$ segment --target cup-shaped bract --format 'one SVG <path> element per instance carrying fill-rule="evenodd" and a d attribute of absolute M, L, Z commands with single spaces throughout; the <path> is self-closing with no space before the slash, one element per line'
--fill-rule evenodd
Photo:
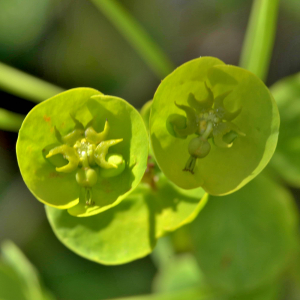
<path fill-rule="evenodd" d="M 163 174 L 160 174 L 155 183 L 156 188 L 145 182 L 141 182 L 137 188 L 118 205 L 100 214 L 86 218 L 75 218 L 71 216 L 65 211 L 46 206 L 46 211 L 48 219 L 53 230 L 59 240 L 70 249 L 76 253 L 86 258 L 99 263 L 109 265 L 115 265 L 129 262 L 145 256 L 151 253 L 156 244 L 157 239 L 174 230 L 193 221 L 198 214 L 206 204 L 208 196 L 202 188 L 187 191 L 181 189 L 169 182 Z"/>
<path fill-rule="evenodd" d="M 275 151 L 278 137 L 279 125 L 279 113 L 275 102 L 269 90 L 259 78 L 250 72 L 241 68 L 225 64 L 216 58 L 208 57 L 202 57 L 186 63 L 178 68 L 163 80 L 156 92 L 153 101 L 150 118 L 150 135 L 153 151 L 159 166 L 166 176 L 179 187 L 186 189 L 192 189 L 200 186 L 209 193 L 213 195 L 223 195 L 231 193 L 240 188 L 260 173 L 267 164 Z"/>
<path fill-rule="evenodd" d="M 48 205 L 61 209 L 67 209 L 71 215 L 80 217 L 93 215 L 106 210 L 116 205 L 126 197 L 140 182 L 147 166 L 148 146 L 148 141 L 146 129 L 140 114 L 127 102 L 117 97 L 103 95 L 99 91 L 88 88 L 77 88 L 59 94 L 39 104 L 31 110 L 25 119 L 20 130 L 17 145 L 17 157 L 21 173 L 27 186 L 39 201 Z"/>

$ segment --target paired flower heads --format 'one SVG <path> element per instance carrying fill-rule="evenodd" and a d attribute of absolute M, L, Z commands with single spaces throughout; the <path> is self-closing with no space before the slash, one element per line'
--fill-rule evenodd
<path fill-rule="evenodd" d="M 238 67 L 227 65 L 213 57 L 200 57 L 181 66 L 163 80 L 154 95 L 149 120 L 149 129 L 153 154 L 160 169 L 168 179 L 180 188 L 189 190 L 201 187 L 207 192 L 213 195 L 224 195 L 235 191 L 254 178 L 268 163 L 276 147 L 279 124 L 279 116 L 275 101 L 267 88 L 255 75 Z M 25 119 L 20 130 L 17 145 L 18 161 L 23 178 L 29 188 L 39 201 L 60 209 L 67 209 L 70 215 L 84 217 L 97 214 L 116 206 L 135 189 L 143 177 L 147 167 L 148 145 L 148 136 L 142 117 L 129 103 L 117 97 L 105 95 L 96 90 L 88 88 L 78 88 L 61 93 L 41 103 L 32 110 Z M 144 179 L 155 189 L 155 183 L 145 175 Z M 195 165 L 200 158 L 202 164 Z"/>
<path fill-rule="evenodd" d="M 196 134 L 197 136 L 189 141 L 188 150 L 190 156 L 183 171 L 190 171 L 193 175 L 197 159 L 206 157 L 212 149 L 208 139 L 213 139 L 215 146 L 222 148 L 228 148 L 232 146 L 234 141 L 238 135 L 245 136 L 234 123 L 230 122 L 233 120 L 239 115 L 242 109 L 241 107 L 233 112 L 229 112 L 224 105 L 224 100 L 232 91 L 226 92 L 216 97 L 208 86 L 206 82 L 203 82 L 208 95 L 205 99 L 201 100 L 196 99 L 195 95 L 191 92 L 188 96 L 187 102 L 189 106 L 185 105 L 181 105 L 174 102 L 177 107 L 185 112 L 186 116 L 184 122 L 181 115 L 174 115 L 168 120 L 173 129 L 175 137 L 183 139 L 190 135 Z"/>

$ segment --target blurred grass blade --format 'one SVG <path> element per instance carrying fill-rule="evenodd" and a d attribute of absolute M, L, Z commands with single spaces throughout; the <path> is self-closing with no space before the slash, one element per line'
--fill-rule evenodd
<path fill-rule="evenodd" d="M 10 241 L 3 241 L 1 247 L 2 257 L 5 263 L 6 263 L 12 267 L 22 280 L 23 284 L 26 288 L 25 287 L 27 297 L 38 300 L 42 300 L 41 293 L 41 287 L 39 281 L 38 275 L 36 270 L 31 264 L 20 250 Z"/>
<path fill-rule="evenodd" d="M 250 18 L 243 46 L 240 62 L 240 66 L 252 72 L 264 81 L 266 78 L 271 57 L 275 36 L 279 2 L 279 0 L 254 0 Z"/>
<path fill-rule="evenodd" d="M 4 64 L 0 62 L 0 89 L 7 92 L 20 97 L 37 103 L 49 98 L 63 91 L 63 89 L 52 84 L 44 81 L 26 73 Z"/>
<path fill-rule="evenodd" d="M 25 116 L 0 108 L 0 130 L 4 130 L 9 131 L 18 132 L 19 128 L 20 128 L 24 118 L 25 118 Z"/>
<path fill-rule="evenodd" d="M 139 54 L 158 77 L 162 78 L 169 74 L 175 67 L 173 64 L 163 52 L 160 48 L 152 39 L 148 34 L 140 25 L 118 2 L 114 0 L 91 0 L 102 13 L 108 18 Z"/>
<path fill-rule="evenodd" d="M 36 269 L 27 258 L 21 251 L 13 242 L 7 240 L 2 242 L 1 247 L 2 261 L 8 266 L 12 268 L 12 269 L 19 279 L 19 282 L 26 297 L 26 299 L 33 300 L 55 300 L 54 296 L 46 289 L 43 286 L 40 281 L 39 275 Z M 8 298 L 11 299 L 16 299 L 14 298 Z"/>

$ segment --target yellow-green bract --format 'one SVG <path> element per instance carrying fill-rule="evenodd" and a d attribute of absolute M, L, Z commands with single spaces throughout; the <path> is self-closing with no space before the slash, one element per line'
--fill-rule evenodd
<path fill-rule="evenodd" d="M 207 202 L 208 196 L 201 188 L 189 191 L 183 190 L 170 183 L 162 173 L 156 183 L 156 190 L 152 189 L 150 185 L 142 182 L 139 186 L 118 205 L 100 214 L 86 218 L 75 218 L 71 216 L 65 211 L 60 210 L 47 206 L 46 209 L 47 216 L 51 226 L 58 239 L 70 249 L 76 253 L 86 258 L 96 262 L 108 265 L 114 265 L 126 263 L 145 256 L 151 253 L 156 244 L 157 239 L 193 221 L 196 216 L 200 212 Z"/>
<path fill-rule="evenodd" d="M 148 150 L 148 141 L 146 129 L 140 114 L 127 102 L 117 97 L 103 95 L 99 91 L 88 88 L 78 88 L 61 93 L 39 104 L 27 115 L 20 130 L 17 145 L 17 154 L 19 166 L 25 183 L 38 200 L 48 205 L 61 209 L 67 209 L 70 214 L 76 216 L 90 216 L 106 210 L 116 205 L 126 197 L 139 183 L 146 169 Z"/>
<path fill-rule="evenodd" d="M 169 179 L 181 188 L 190 189 L 201 186 L 207 192 L 213 195 L 223 195 L 231 193 L 239 189 L 261 172 L 267 164 L 275 151 L 278 137 L 279 125 L 279 113 L 274 100 L 268 89 L 260 79 L 250 72 L 241 68 L 225 64 L 216 58 L 208 57 L 202 57 L 186 63 L 178 68 L 163 80 L 154 96 L 150 118 L 150 135 L 153 151 L 160 168 Z"/>

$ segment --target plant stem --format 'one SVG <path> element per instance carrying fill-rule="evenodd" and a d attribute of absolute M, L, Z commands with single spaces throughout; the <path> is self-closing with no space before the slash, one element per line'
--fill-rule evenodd
<path fill-rule="evenodd" d="M 117 1 L 113 0 L 91 0 L 102 13 L 109 19 L 125 38 L 139 54 L 152 70 L 159 78 L 163 78 L 171 72 L 175 67 L 173 64 L 163 52 L 160 48 L 140 25 Z"/>
<path fill-rule="evenodd" d="M 34 102 L 38 103 L 55 95 L 65 90 L 54 85 L 44 81 L 26 73 L 4 64 L 0 62 L 0 89 L 1 89 L 12 94 Z"/>
<path fill-rule="evenodd" d="M 265 81 L 267 75 L 272 53 L 273 46 L 275 38 L 279 3 L 279 0 L 254 0 L 246 34 L 243 46 L 240 62 L 240 66 L 252 72 Z"/>
<path fill-rule="evenodd" d="M 25 118 L 25 116 L 0 108 L 0 130 L 4 130 L 8 131 L 17 132 L 20 128 L 24 118 Z"/>

